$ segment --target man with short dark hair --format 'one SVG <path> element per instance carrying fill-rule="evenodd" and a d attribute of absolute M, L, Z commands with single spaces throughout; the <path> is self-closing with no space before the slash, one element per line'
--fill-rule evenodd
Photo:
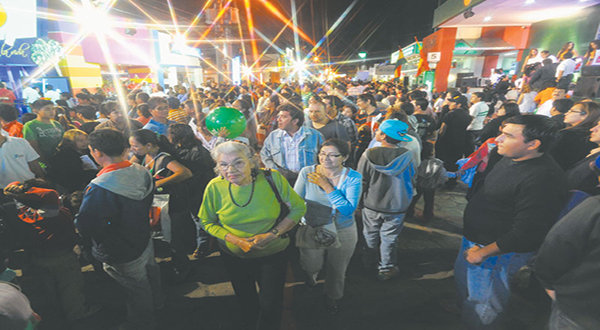
<path fill-rule="evenodd" d="M 413 184 L 412 180 L 416 172 L 412 154 L 409 150 L 398 146 L 400 142 L 413 139 L 407 134 L 408 125 L 397 119 L 390 119 L 383 122 L 376 133 L 376 140 L 381 143 L 380 147 L 371 148 L 364 152 L 358 163 L 357 171 L 362 174 L 363 184 L 362 208 L 363 230 L 366 245 L 365 260 L 370 262 L 379 251 L 378 280 L 388 280 L 398 275 L 397 254 L 396 243 L 402 228 L 405 214 L 409 207 L 414 194 Z"/>
<path fill-rule="evenodd" d="M 152 177 L 146 169 L 140 165 L 131 163 L 126 160 L 127 140 L 121 132 L 109 129 L 93 131 L 88 137 L 90 153 L 102 169 L 86 189 L 76 222 L 80 234 L 92 243 L 92 255 L 102 263 L 107 274 L 116 280 L 127 291 L 127 329 L 154 329 L 156 325 L 154 318 L 154 310 L 163 304 L 160 286 L 160 270 L 154 259 L 153 243 L 150 235 L 149 214 L 152 203 L 154 186 Z"/>
<path fill-rule="evenodd" d="M 116 101 L 108 101 L 103 103 L 100 107 L 101 113 L 105 115 L 109 120 L 106 121 L 96 126 L 94 130 L 108 129 L 112 129 L 117 130 L 124 134 L 128 138 L 131 134 L 131 132 L 142 128 L 142 125 L 139 121 L 130 119 L 127 117 L 125 112 Z"/>
<path fill-rule="evenodd" d="M 539 115 L 541 115 L 549 117 L 551 116 L 551 110 L 553 106 L 554 101 L 566 98 L 566 89 L 554 88 L 552 91 L 551 95 L 551 99 L 548 100 L 541 104 L 538 108 L 535 113 Z"/>
<path fill-rule="evenodd" d="M 37 118 L 28 122 L 23 126 L 23 137 L 27 140 L 40 156 L 41 161 L 45 162 L 56 153 L 56 149 L 61 140 L 64 133 L 64 130 L 61 124 L 54 120 L 55 114 L 54 104 L 52 101 L 44 99 L 39 99 L 31 105 L 33 112 L 37 114 Z"/>
<path fill-rule="evenodd" d="M 86 106 L 91 106 L 92 104 L 92 100 L 89 94 L 83 93 L 79 93 L 75 95 L 79 105 Z"/>
<path fill-rule="evenodd" d="M 9 136 L 22 138 L 23 136 L 22 131 L 23 125 L 17 121 L 19 112 L 14 106 L 10 104 L 0 103 L 0 122 L 2 130 L 8 133 Z"/>
<path fill-rule="evenodd" d="M 574 101 L 565 97 L 564 99 L 558 99 L 552 102 L 552 108 L 550 112 L 551 116 L 550 119 L 554 121 L 557 126 L 563 128 L 567 126 L 564 122 L 565 114 L 570 110 L 574 103 Z"/>
<path fill-rule="evenodd" d="M 566 181 L 564 172 L 547 152 L 555 137 L 557 130 L 555 126 L 548 118 L 538 115 L 509 117 L 502 129 L 502 134 L 496 139 L 498 152 L 503 158 L 492 166 L 487 168 L 485 179 L 477 181 L 471 192 L 471 196 L 464 212 L 464 235 L 461 248 L 455 263 L 455 278 L 462 307 L 463 319 L 469 329 L 485 329 L 499 326 L 507 314 L 506 308 L 511 294 L 510 285 L 512 278 L 521 267 L 527 265 L 529 261 L 541 244 L 546 234 L 557 218 L 566 196 Z"/>
<path fill-rule="evenodd" d="M 88 134 L 90 134 L 100 123 L 96 119 L 96 108 L 92 106 L 84 106 L 80 105 L 75 107 L 76 115 L 77 119 L 82 123 L 80 129 Z"/>
<path fill-rule="evenodd" d="M 279 113 L 277 119 L 278 128 L 269 134 L 266 139 L 260 152 L 261 159 L 267 168 L 275 169 L 281 172 L 288 180 L 293 187 L 299 172 L 304 167 L 314 165 L 317 161 L 317 155 L 319 147 L 324 141 L 323 137 L 320 132 L 312 128 L 304 126 L 304 115 L 302 111 L 295 108 L 296 107 L 288 103 L 280 105 L 277 109 Z"/>
<path fill-rule="evenodd" d="M 556 66 L 550 58 L 547 58 L 542 61 L 542 67 L 538 68 L 532 75 L 530 79 L 529 83 L 533 90 L 538 91 L 544 90 L 549 87 L 554 87 L 555 85 Z"/>

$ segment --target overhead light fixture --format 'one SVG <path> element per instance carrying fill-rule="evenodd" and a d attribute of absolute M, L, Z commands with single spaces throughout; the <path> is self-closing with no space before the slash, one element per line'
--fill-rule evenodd
<path fill-rule="evenodd" d="M 535 3 L 535 0 L 526 0 L 525 3 L 527 5 L 529 5 Z"/>
<path fill-rule="evenodd" d="M 468 8 L 463 14 L 464 18 L 467 19 L 472 17 L 476 14 L 472 11 L 472 8 Z"/>
<path fill-rule="evenodd" d="M 488 22 L 492 20 L 492 17 L 490 16 L 486 16 L 485 18 L 484 16 L 483 22 Z"/>

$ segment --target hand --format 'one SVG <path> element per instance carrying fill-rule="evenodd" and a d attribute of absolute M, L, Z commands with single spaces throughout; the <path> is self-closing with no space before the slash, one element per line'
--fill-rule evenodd
<path fill-rule="evenodd" d="M 475 246 L 464 252 L 464 256 L 467 261 L 468 262 L 474 265 L 478 265 L 482 263 L 482 262 L 487 258 L 480 254 L 481 247 Z"/>
<path fill-rule="evenodd" d="M 25 191 L 23 185 L 19 184 L 15 185 L 9 185 L 4 188 L 4 194 L 8 196 L 12 196 L 24 193 Z"/>
<path fill-rule="evenodd" d="M 549 297 L 554 301 L 556 300 L 556 294 L 554 290 L 545 289 L 546 292 Z"/>
<path fill-rule="evenodd" d="M 253 246 L 253 242 L 249 239 L 243 238 L 239 238 L 239 237 L 232 243 L 242 249 L 242 251 L 246 253 L 250 251 L 251 250 Z"/>
<path fill-rule="evenodd" d="M 217 136 L 223 138 L 227 138 L 228 134 L 229 136 L 229 132 L 226 127 L 221 127 L 218 131 L 218 132 Z"/>
<path fill-rule="evenodd" d="M 323 175 L 319 173 L 315 172 L 312 172 L 307 175 L 309 183 L 317 184 L 320 187 L 326 191 L 330 191 L 334 190 L 333 187 L 327 178 Z"/>
<path fill-rule="evenodd" d="M 265 248 L 269 243 L 277 238 L 277 236 L 270 232 L 266 232 L 268 233 L 259 234 L 249 238 L 249 241 L 251 241 L 252 247 L 252 249 L 257 249 L 259 250 Z"/>

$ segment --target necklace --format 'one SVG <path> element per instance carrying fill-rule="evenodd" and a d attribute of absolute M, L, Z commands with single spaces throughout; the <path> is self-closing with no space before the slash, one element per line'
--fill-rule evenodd
<path fill-rule="evenodd" d="M 255 188 L 255 178 L 253 178 L 252 181 L 251 193 L 249 198 L 247 202 L 243 205 L 239 205 L 235 200 L 232 193 L 231 187 L 232 185 L 230 181 L 228 188 L 229 194 L 231 199 L 234 204 L 235 205 L 242 208 L 247 206 L 251 202 Z"/>

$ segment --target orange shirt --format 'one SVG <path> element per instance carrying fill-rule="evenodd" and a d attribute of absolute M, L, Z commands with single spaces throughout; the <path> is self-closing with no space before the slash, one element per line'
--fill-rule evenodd
<path fill-rule="evenodd" d="M 15 120 L 15 121 L 10 122 L 2 126 L 2 129 L 7 132 L 10 136 L 14 137 L 23 138 L 22 130 L 23 128 L 23 124 Z"/>
<path fill-rule="evenodd" d="M 552 98 L 553 91 L 555 90 L 555 87 L 549 87 L 541 91 L 535 96 L 534 101 L 535 102 L 539 105 L 543 104 L 544 103 L 548 100 Z"/>

